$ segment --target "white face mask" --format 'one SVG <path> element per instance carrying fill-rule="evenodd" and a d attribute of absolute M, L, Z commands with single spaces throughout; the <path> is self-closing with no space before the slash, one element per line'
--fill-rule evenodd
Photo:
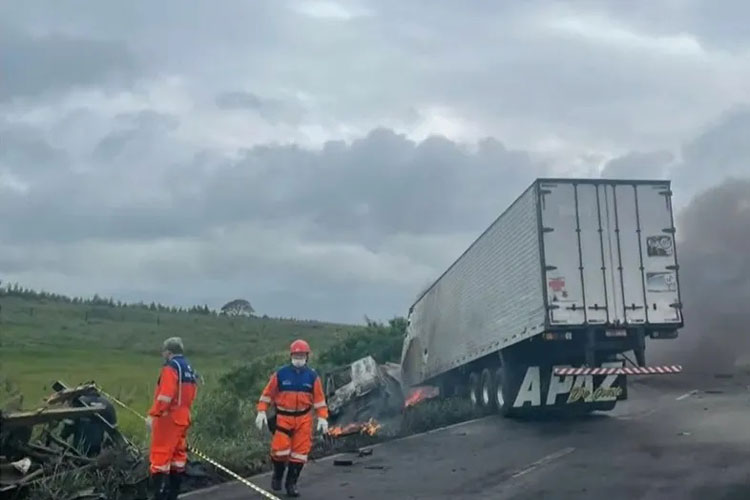
<path fill-rule="evenodd" d="M 301 367 L 305 365 L 306 361 L 304 358 L 292 358 L 292 363 L 294 367 Z"/>

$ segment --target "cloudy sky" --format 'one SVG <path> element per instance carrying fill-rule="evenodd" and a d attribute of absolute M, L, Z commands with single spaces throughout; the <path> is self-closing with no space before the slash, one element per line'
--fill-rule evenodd
<path fill-rule="evenodd" d="M 0 279 L 59 292 L 188 305 L 205 302 L 216 308 L 234 297 L 247 297 L 261 314 L 360 322 L 365 314 L 382 319 L 405 313 L 415 295 L 434 278 L 537 176 L 671 177 L 678 207 L 687 206 L 693 196 L 729 177 L 750 176 L 750 3 L 743 0 L 456 2 L 427 0 L 202 2 L 164 1 L 80 2 L 0 2 Z"/>

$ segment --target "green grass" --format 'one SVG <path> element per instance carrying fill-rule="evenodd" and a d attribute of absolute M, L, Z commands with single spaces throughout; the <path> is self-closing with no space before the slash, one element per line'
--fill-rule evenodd
<path fill-rule="evenodd" d="M 333 345 L 347 332 L 358 331 L 360 327 L 345 325 L 267 318 L 237 318 L 181 312 L 159 312 L 137 307 L 96 306 L 4 295 L 0 299 L 0 381 L 17 387 L 24 396 L 23 408 L 33 408 L 51 392 L 51 384 L 58 379 L 70 385 L 93 380 L 109 392 L 144 413 L 148 408 L 161 364 L 160 350 L 163 339 L 177 335 L 184 339 L 187 357 L 206 381 L 210 383 L 229 370 L 264 355 L 284 351 L 293 339 L 303 337 L 311 343 L 314 351 L 319 353 Z M 145 438 L 142 422 L 124 412 L 118 412 L 121 429 L 137 438 Z M 255 393 L 248 398 L 258 398 Z"/>

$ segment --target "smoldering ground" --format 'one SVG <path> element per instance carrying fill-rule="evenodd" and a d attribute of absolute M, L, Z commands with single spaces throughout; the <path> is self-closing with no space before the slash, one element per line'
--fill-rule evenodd
<path fill-rule="evenodd" d="M 733 372 L 738 368 L 750 368 L 750 178 L 733 178 L 700 193 L 677 216 L 677 251 L 685 326 L 677 340 L 651 341 L 649 347 L 650 364 L 665 363 L 682 363 L 687 374 L 712 374 Z"/>

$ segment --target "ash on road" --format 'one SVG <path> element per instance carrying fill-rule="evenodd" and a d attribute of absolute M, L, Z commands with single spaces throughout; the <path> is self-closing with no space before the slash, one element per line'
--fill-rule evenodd
<path fill-rule="evenodd" d="M 423 435 L 414 436 L 378 446 L 371 457 L 357 458 L 351 467 L 335 467 L 329 458 L 307 465 L 299 483 L 304 499 L 532 499 L 700 499 L 737 500 L 750 498 L 750 381 L 747 377 L 728 379 L 702 378 L 692 382 L 681 376 L 648 381 L 631 381 L 630 400 L 620 404 L 613 412 L 576 419 L 551 421 L 515 421 L 493 416 Z M 185 495 L 189 499 L 236 500 L 253 498 L 251 491 L 235 483 Z M 258 485 L 267 486 L 269 477 L 261 476 L 253 479 Z"/>

